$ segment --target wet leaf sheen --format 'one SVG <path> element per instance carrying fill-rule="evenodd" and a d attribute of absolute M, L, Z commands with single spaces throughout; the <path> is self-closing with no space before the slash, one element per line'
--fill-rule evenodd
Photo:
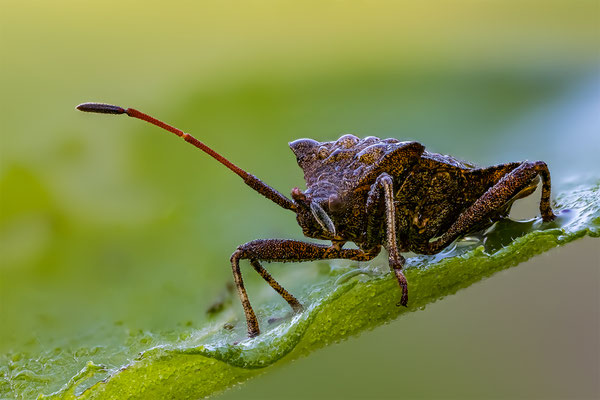
<path fill-rule="evenodd" d="M 589 188 L 580 187 L 562 193 L 556 200 L 557 220 L 546 224 L 537 219 L 523 222 L 504 221 L 495 225 L 478 240 L 468 240 L 455 244 L 441 254 L 433 256 L 415 256 L 408 259 L 406 275 L 410 283 L 410 300 L 408 308 L 397 307 L 399 292 L 397 284 L 390 274 L 367 265 L 358 268 L 334 270 L 327 278 L 307 287 L 300 296 L 307 309 L 301 314 L 276 321 L 268 320 L 269 316 L 282 315 L 286 310 L 279 306 L 263 306 L 259 311 L 263 332 L 258 338 L 250 339 L 245 338 L 245 324 L 241 320 L 233 327 L 224 327 L 227 316 L 186 337 L 154 347 L 140 354 L 138 358 L 117 370 L 108 371 L 103 367 L 90 362 L 59 391 L 49 396 L 39 395 L 45 399 L 84 399 L 161 398 L 182 399 L 204 397 L 223 390 L 262 372 L 274 363 L 291 360 L 314 350 L 389 321 L 401 314 L 421 309 L 427 304 L 450 294 L 500 270 L 513 266 L 543 252 L 587 235 L 600 237 L 600 185 Z M 98 375 L 105 379 L 98 381 Z"/>

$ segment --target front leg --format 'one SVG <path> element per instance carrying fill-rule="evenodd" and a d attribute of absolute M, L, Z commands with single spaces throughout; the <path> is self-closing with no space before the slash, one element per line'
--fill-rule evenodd
<path fill-rule="evenodd" d="M 407 281 L 402 271 L 405 261 L 404 257 L 399 254 L 396 236 L 396 227 L 393 186 L 393 179 L 388 173 L 382 173 L 376 180 L 369 193 L 367 201 L 367 213 L 369 220 L 367 227 L 368 231 L 367 234 L 373 236 L 377 227 L 373 225 L 377 222 L 378 209 L 381 204 L 381 195 L 384 200 L 385 234 L 385 247 L 389 253 L 389 264 L 390 268 L 394 273 L 402 291 L 401 299 L 398 305 L 406 306 L 408 299 L 408 292 Z"/>
<path fill-rule="evenodd" d="M 292 240 L 268 239 L 252 241 L 238 247 L 231 257 L 232 269 L 237 289 L 246 317 L 249 337 L 255 337 L 260 333 L 258 321 L 249 300 L 243 281 L 239 265 L 239 260 L 248 259 L 256 271 L 268 282 L 271 287 L 285 299 L 295 312 L 301 311 L 302 307 L 298 300 L 275 281 L 272 277 L 260 264 L 260 260 L 271 262 L 297 262 L 330 259 L 347 259 L 359 261 L 368 261 L 374 258 L 379 252 L 379 246 L 369 253 L 356 249 L 341 249 L 339 245 L 328 246 Z"/>

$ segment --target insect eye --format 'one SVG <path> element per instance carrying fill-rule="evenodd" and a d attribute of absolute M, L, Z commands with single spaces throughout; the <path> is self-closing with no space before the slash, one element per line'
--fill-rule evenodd
<path fill-rule="evenodd" d="M 339 211 L 342 207 L 342 202 L 341 200 L 337 194 L 333 194 L 329 196 L 328 203 L 328 207 L 330 211 L 334 212 Z"/>
<path fill-rule="evenodd" d="M 292 189 L 291 194 L 292 198 L 294 199 L 297 204 L 304 205 L 307 203 L 307 199 L 306 195 L 298 188 L 296 187 Z"/>

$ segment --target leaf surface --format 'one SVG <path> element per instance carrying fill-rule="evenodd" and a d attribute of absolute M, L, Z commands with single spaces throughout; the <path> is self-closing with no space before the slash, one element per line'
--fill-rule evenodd
<path fill-rule="evenodd" d="M 396 281 L 383 269 L 369 265 L 350 268 L 333 268 L 327 277 L 316 284 L 307 285 L 299 296 L 307 308 L 301 315 L 269 321 L 270 316 L 284 315 L 286 311 L 282 306 L 265 305 L 257 310 L 264 332 L 255 339 L 246 339 L 244 322 L 238 320 L 234 327 L 229 324 L 230 316 L 226 311 L 222 318 L 187 336 L 158 345 L 140 354 L 137 358 L 121 368 L 109 370 L 91 361 L 59 391 L 49 396 L 39 395 L 44 399 L 78 399 L 167 398 L 178 399 L 206 397 L 224 390 L 265 371 L 274 364 L 289 361 L 309 353 L 319 348 L 380 325 L 405 313 L 420 310 L 428 304 L 453 293 L 499 271 L 516 265 L 534 256 L 587 235 L 594 237 L 600 236 L 600 184 L 590 187 L 579 187 L 564 191 L 557 197 L 556 208 L 559 217 L 551 223 L 542 223 L 540 219 L 518 222 L 504 219 L 486 232 L 480 240 L 467 240 L 455 243 L 442 253 L 434 256 L 416 256 L 408 258 L 406 272 L 410 287 L 410 300 L 408 308 L 397 307 L 399 292 Z"/>

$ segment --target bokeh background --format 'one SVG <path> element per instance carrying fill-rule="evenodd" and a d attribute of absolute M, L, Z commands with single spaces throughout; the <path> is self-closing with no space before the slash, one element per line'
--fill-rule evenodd
<path fill-rule="evenodd" d="M 35 379 L 0 383 L 1 394 L 8 398 L 55 391 L 91 358 L 117 365 L 144 348 L 144 338 L 196 329 L 208 319 L 204 312 L 231 279 L 228 258 L 237 245 L 258 237 L 302 238 L 293 216 L 252 192 L 234 175 L 202 153 L 155 128 L 127 118 L 77 113 L 74 106 L 85 101 L 101 101 L 140 109 L 188 131 L 284 193 L 304 182 L 287 143 L 301 137 L 332 141 L 345 132 L 420 141 L 433 151 L 450 154 L 484 165 L 526 159 L 542 159 L 549 163 L 557 192 L 575 182 L 592 182 L 600 176 L 599 150 L 600 66 L 600 14 L 598 1 L 250 1 L 93 2 L 1 0 L 0 271 L 0 366 L 3 376 L 16 369 L 31 371 Z M 595 240 L 585 239 L 507 271 L 400 320 L 272 371 L 226 394 L 221 398 L 552 398 L 592 398 L 599 395 L 599 253 Z M 535 199 L 516 210 L 516 217 L 530 217 L 537 213 Z M 247 273 L 251 296 L 262 292 L 264 284 Z M 286 281 L 286 267 L 272 265 L 274 275 Z"/>

